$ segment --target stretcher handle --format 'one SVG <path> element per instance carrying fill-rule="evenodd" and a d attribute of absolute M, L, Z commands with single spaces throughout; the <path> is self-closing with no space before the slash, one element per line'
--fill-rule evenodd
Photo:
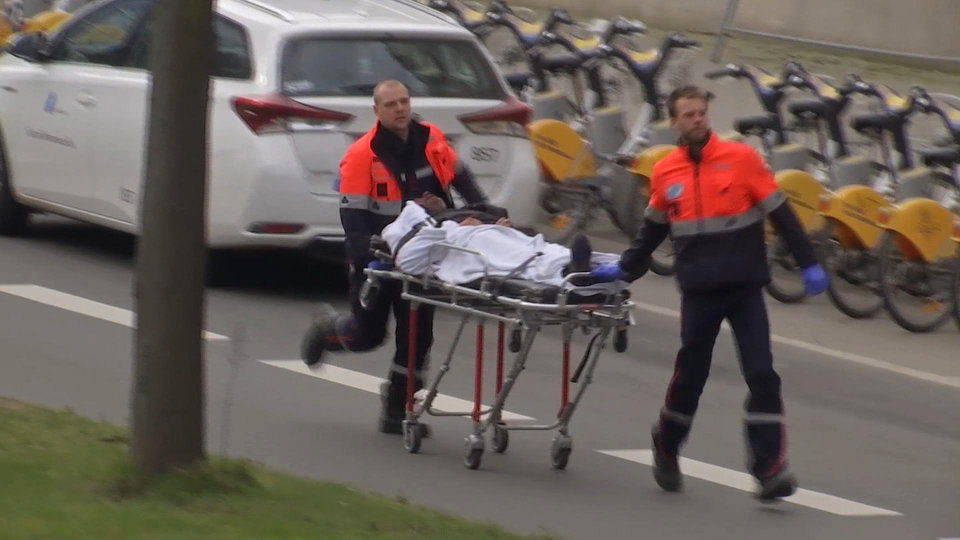
<path fill-rule="evenodd" d="M 582 277 L 592 277 L 591 272 L 574 272 L 566 275 L 560 284 L 559 306 L 562 307 L 566 306 L 569 292 L 577 288 L 577 286 L 572 284 L 570 280 Z"/>

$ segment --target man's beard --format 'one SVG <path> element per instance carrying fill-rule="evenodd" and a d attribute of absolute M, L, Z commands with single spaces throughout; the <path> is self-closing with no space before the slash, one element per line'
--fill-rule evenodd
<path fill-rule="evenodd" d="M 697 133 L 692 130 L 685 134 L 682 138 L 685 144 L 689 146 L 703 146 L 709 138 L 711 133 L 711 129 L 707 128 Z"/>

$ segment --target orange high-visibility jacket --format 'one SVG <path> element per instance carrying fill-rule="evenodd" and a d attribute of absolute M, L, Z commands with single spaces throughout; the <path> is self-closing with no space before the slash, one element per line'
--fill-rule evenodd
<path fill-rule="evenodd" d="M 340 182 L 341 208 L 351 208 L 368 210 L 376 214 L 395 217 L 400 213 L 404 200 L 401 184 L 375 154 L 370 145 L 378 127 L 375 126 L 350 146 L 340 163 Z M 432 170 L 423 172 L 435 174 L 444 190 L 448 189 L 455 176 L 456 154 L 446 141 L 442 132 L 435 125 L 423 123 L 429 130 L 429 138 L 425 148 L 427 162 Z"/>
<path fill-rule="evenodd" d="M 650 199 L 645 214 L 645 229 L 621 258 L 621 267 L 629 274 L 642 274 L 652 252 L 669 231 L 674 245 L 677 278 L 682 290 L 702 290 L 747 285 L 764 285 L 769 281 L 764 234 L 764 219 L 768 215 L 802 267 L 816 264 L 813 248 L 762 158 L 751 146 L 711 135 L 698 154 L 685 146 L 679 146 L 655 165 L 652 173 Z"/>
<path fill-rule="evenodd" d="M 424 155 L 407 157 L 413 161 L 402 164 L 395 163 L 391 155 L 378 156 L 378 140 L 390 138 L 389 134 L 380 132 L 379 123 L 350 146 L 341 161 L 339 179 L 340 215 L 345 234 L 347 256 L 354 265 L 363 265 L 369 258 L 368 248 L 370 237 L 380 233 L 384 227 L 398 216 L 407 200 L 421 196 L 424 189 L 440 197 L 451 207 L 450 187 L 454 187 L 469 204 L 485 200 L 466 167 L 459 165 L 456 154 L 437 127 L 427 123 L 412 122 L 410 126 L 409 142 Z M 402 166 L 411 167 L 406 170 L 397 170 Z M 403 178 L 397 178 L 394 174 L 401 174 Z"/>

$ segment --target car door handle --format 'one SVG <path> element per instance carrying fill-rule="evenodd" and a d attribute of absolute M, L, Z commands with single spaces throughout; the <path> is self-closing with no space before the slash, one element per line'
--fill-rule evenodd
<path fill-rule="evenodd" d="M 0 90 L 1 89 L 5 91 L 13 93 L 17 93 L 18 89 L 14 87 L 7 85 L 2 85 L 4 86 L 0 86 Z"/>
<path fill-rule="evenodd" d="M 90 95 L 84 95 L 77 98 L 76 102 L 82 106 L 87 107 L 93 107 L 98 104 L 98 100 L 94 96 Z"/>

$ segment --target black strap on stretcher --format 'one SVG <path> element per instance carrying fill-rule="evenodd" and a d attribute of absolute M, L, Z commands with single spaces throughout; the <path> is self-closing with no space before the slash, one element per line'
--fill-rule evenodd
<path fill-rule="evenodd" d="M 588 361 L 592 350 L 601 334 L 601 332 L 597 332 L 591 339 L 576 370 L 571 378 L 571 383 L 578 383 L 580 377 Z"/>
<path fill-rule="evenodd" d="M 543 254 L 543 252 L 537 252 L 522 263 L 508 274 L 502 278 L 491 293 L 493 301 L 499 296 L 503 287 L 507 281 L 514 278 L 526 269 L 532 261 Z"/>

